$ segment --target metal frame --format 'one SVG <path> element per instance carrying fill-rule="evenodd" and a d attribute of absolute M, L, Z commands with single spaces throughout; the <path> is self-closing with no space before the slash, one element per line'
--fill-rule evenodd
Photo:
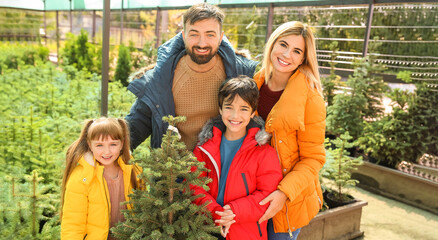
<path fill-rule="evenodd" d="M 358 39 L 358 41 L 364 41 L 362 56 L 366 56 L 368 51 L 368 46 L 372 20 L 374 7 L 375 4 L 400 3 L 433 3 L 437 0 L 413 0 L 409 1 L 391 0 L 342 0 L 338 1 L 334 0 L 308 1 L 267 1 L 263 3 L 240 2 L 227 4 L 218 4 L 220 8 L 246 8 L 255 6 L 258 7 L 269 7 L 268 15 L 266 39 L 271 35 L 273 27 L 274 7 L 295 6 L 301 6 L 350 5 L 368 5 L 368 16 L 365 36 L 364 39 Z M 109 43 L 110 15 L 110 0 L 103 0 L 103 19 L 102 54 L 102 67 L 101 112 L 102 116 L 107 116 L 108 112 L 108 83 L 109 79 L 108 75 L 109 67 Z M 130 8 L 129 10 L 157 10 L 156 23 L 156 48 L 160 45 L 161 40 L 160 27 L 162 10 L 186 9 L 191 6 L 180 6 L 176 7 L 168 6 L 159 6 L 152 8 Z M 71 3 L 69 9 L 58 9 L 60 10 L 69 11 L 70 31 L 73 32 L 72 15 L 72 11 L 93 11 L 93 43 L 95 38 L 95 24 L 96 10 L 102 10 L 102 9 L 72 9 L 72 0 L 67 0 Z M 120 39 L 120 43 L 123 43 L 123 19 L 124 1 L 122 0 L 122 4 L 120 8 L 121 14 Z M 49 10 L 56 11 L 57 51 L 59 51 L 59 29 L 58 10 Z M 42 11 L 46 12 L 46 10 L 40 10 L 21 8 L 12 8 L 14 9 L 38 11 Z M 204 1 L 213 4 L 217 4 L 218 0 Z M 46 8 L 45 0 L 44 1 L 44 8 Z M 113 8 L 114 11 L 119 8 Z"/>

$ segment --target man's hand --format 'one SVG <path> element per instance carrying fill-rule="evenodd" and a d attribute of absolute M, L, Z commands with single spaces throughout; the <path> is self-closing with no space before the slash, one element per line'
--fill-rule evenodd
<path fill-rule="evenodd" d="M 273 192 L 264 199 L 258 204 L 263 205 L 270 203 L 269 207 L 268 208 L 265 212 L 263 216 L 258 220 L 259 224 L 271 218 L 277 214 L 283 207 L 287 199 L 287 197 L 283 192 L 279 190 L 276 190 Z"/>

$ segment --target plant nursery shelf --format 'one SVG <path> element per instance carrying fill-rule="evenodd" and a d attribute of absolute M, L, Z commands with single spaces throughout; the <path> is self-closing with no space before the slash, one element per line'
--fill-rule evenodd
<path fill-rule="evenodd" d="M 424 178 L 413 175 L 407 173 L 368 162 L 364 162 L 364 164 L 358 167 L 358 169 L 352 172 L 352 178 L 359 180 L 359 184 L 357 186 L 369 191 L 373 192 L 422 209 L 438 215 L 438 183 Z"/>
<path fill-rule="evenodd" d="M 362 208 L 367 205 L 367 201 L 357 200 L 356 202 L 343 206 L 331 209 L 318 213 L 317 215 L 307 226 L 303 227 L 298 237 L 299 240 L 350 240 L 364 235 L 364 231 L 360 231 L 360 224 L 362 212 Z"/>

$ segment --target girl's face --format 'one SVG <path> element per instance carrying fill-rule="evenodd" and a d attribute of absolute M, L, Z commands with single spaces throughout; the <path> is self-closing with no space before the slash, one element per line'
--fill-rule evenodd
<path fill-rule="evenodd" d="M 298 68 L 298 66 L 304 61 L 305 42 L 304 38 L 300 35 L 289 35 L 282 37 L 278 38 L 274 45 L 270 56 L 273 67 L 273 71 L 279 73 L 277 72 L 284 73 L 288 73 L 292 72 Z"/>
<path fill-rule="evenodd" d="M 107 166 L 113 164 L 118 158 L 122 149 L 123 145 L 121 141 L 122 140 L 114 140 L 109 136 L 104 139 L 102 137 L 98 140 L 92 140 L 89 144 L 89 146 L 92 152 L 95 159 L 100 163 L 105 166 Z"/>
<path fill-rule="evenodd" d="M 226 130 L 224 134 L 227 140 L 231 141 L 240 139 L 246 135 L 246 127 L 249 123 L 251 118 L 254 117 L 255 112 L 252 111 L 252 107 L 246 102 L 237 94 L 236 94 L 234 98 L 233 102 L 224 102 L 222 108 L 220 109 L 220 113 L 222 117 L 222 120 L 226 126 Z"/>

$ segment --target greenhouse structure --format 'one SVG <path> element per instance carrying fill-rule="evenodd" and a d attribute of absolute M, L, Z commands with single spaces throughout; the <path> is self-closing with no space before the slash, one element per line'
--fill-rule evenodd
<path fill-rule="evenodd" d="M 103 116 L 125 120 L 137 99 L 127 88 L 131 82 L 157 69 L 158 51 L 164 49 L 163 45 L 183 31 L 182 15 L 192 6 L 199 3 L 207 3 L 218 6 L 226 15 L 221 29 L 234 50 L 244 52 L 249 59 L 257 61 L 256 72 L 261 69 L 265 45 L 272 32 L 285 22 L 299 21 L 310 26 L 314 34 L 321 87 L 320 99 L 325 98 L 325 142 L 320 145 L 325 151 L 325 164 L 319 172 L 302 165 L 300 171 L 318 173 L 324 196 L 319 213 L 300 232 L 298 240 L 341 239 L 437 239 L 438 233 L 438 81 L 438 2 L 434 0 L 279 0 L 275 1 L 255 0 L 156 0 L 0 0 L 0 135 L 0 192 L 5 193 L 0 196 L 0 239 L 60 239 L 63 177 L 69 147 L 80 135 L 82 126 Z M 143 187 L 133 195 L 144 201 L 142 208 L 162 213 L 146 215 L 142 211 L 126 210 L 130 217 L 126 228 L 120 227 L 109 230 L 121 239 L 195 239 L 191 234 L 198 231 L 201 239 L 210 239 L 209 225 L 202 211 L 192 205 L 187 189 L 177 189 L 186 181 L 197 181 L 193 175 L 193 155 L 169 129 L 161 147 L 154 148 L 149 137 L 135 149 L 131 149 L 132 159 L 144 172 L 138 176 Z M 340 193 L 342 188 L 353 200 L 344 206 L 329 205 L 328 194 Z M 159 199 L 153 199 L 158 192 L 154 187 L 162 183 L 174 186 Z M 173 180 L 166 171 L 176 166 L 181 170 Z M 194 222 L 173 221 L 173 216 L 192 218 Z M 288 130 L 287 136 L 299 137 L 300 130 Z M 289 147 L 290 142 L 275 141 L 271 143 Z M 309 142 L 297 142 L 298 149 Z M 176 120 L 171 117 L 169 121 L 177 126 Z M 84 185 L 88 178 L 80 178 Z M 303 121 L 303 126 L 314 124 Z"/>

